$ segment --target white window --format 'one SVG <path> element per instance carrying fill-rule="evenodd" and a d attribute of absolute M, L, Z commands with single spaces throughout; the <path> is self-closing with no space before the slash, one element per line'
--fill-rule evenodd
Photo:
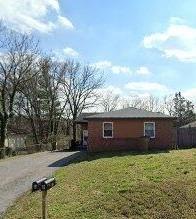
<path fill-rule="evenodd" d="M 103 138 L 113 138 L 113 123 L 111 122 L 104 122 L 103 125 Z"/>
<path fill-rule="evenodd" d="M 155 122 L 145 122 L 144 125 L 144 136 L 150 137 L 151 138 L 155 138 Z"/>

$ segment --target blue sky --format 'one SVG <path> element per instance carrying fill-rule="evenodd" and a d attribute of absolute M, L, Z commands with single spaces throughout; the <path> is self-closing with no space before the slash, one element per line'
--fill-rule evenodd
<path fill-rule="evenodd" d="M 8 0 L 6 1 L 0 0 L 0 16 L 6 23 L 10 27 L 18 31 L 25 32 L 31 32 L 37 35 L 41 40 L 41 45 L 45 50 L 53 53 L 63 59 L 69 58 L 73 58 L 92 65 L 98 67 L 105 72 L 105 86 L 116 92 L 126 95 L 146 95 L 150 94 L 162 96 L 177 91 L 182 91 L 184 95 L 194 101 L 196 98 L 196 23 L 195 16 L 196 0 L 190 0 L 183 1 L 175 0 L 141 0 L 135 1 L 125 0 L 119 1 L 109 0 L 105 1 L 101 0 L 64 0 L 59 1 L 53 0 Z"/>

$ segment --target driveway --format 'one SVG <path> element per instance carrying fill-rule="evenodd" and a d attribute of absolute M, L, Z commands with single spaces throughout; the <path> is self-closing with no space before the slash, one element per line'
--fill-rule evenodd
<path fill-rule="evenodd" d="M 6 160 L 0 160 L 0 218 L 2 214 L 7 208 L 7 207 L 13 203 L 15 199 L 31 188 L 32 181 L 43 177 L 52 175 L 53 172 L 59 168 L 67 164 L 72 160 L 79 156 L 80 152 L 43 152 L 39 153 L 11 158 Z"/>

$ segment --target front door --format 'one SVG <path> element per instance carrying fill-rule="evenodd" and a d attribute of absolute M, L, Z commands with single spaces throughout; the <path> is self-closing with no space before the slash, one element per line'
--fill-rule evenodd
<path fill-rule="evenodd" d="M 86 147 L 87 147 L 88 141 L 88 130 L 83 130 L 83 146 Z"/>

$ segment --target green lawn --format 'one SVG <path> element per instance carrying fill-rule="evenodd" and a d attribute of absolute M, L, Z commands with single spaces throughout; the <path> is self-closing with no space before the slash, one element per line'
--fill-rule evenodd
<path fill-rule="evenodd" d="M 196 149 L 172 151 L 162 153 L 141 154 L 125 153 L 114 154 L 110 153 L 93 155 L 86 157 L 86 161 L 81 160 L 59 170 L 56 173 L 57 184 L 55 188 L 51 189 L 48 194 L 48 208 L 49 218 L 56 219 L 96 219 L 100 218 L 109 219 L 111 218 L 120 219 L 134 218 L 132 219 L 143 218 L 178 219 L 185 218 L 189 219 L 196 218 Z M 41 206 L 41 193 L 31 193 L 29 192 L 22 197 L 18 199 L 14 206 L 8 209 L 5 218 L 24 219 L 40 218 Z"/>

